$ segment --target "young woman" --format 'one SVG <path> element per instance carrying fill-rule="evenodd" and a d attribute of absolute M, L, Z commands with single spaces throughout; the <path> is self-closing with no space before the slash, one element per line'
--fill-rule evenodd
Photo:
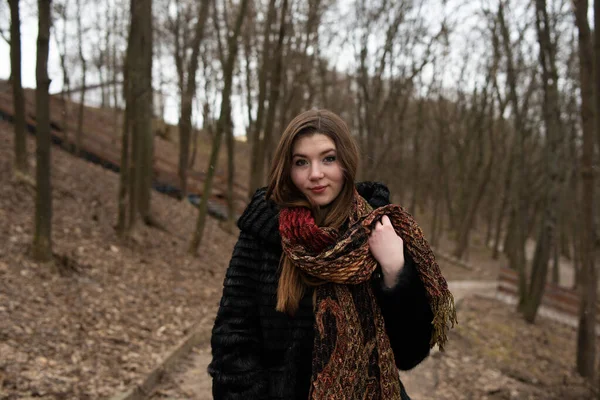
<path fill-rule="evenodd" d="M 258 190 L 238 222 L 241 232 L 226 275 L 222 297 L 212 334 L 212 361 L 208 369 L 213 379 L 214 399 L 409 399 L 399 378 L 398 370 L 410 370 L 424 359 L 433 345 L 444 346 L 447 330 L 456 320 L 452 296 L 427 243 L 412 217 L 399 206 L 389 205 L 389 192 L 384 185 L 377 183 L 355 183 L 358 161 L 358 149 L 341 117 L 327 110 L 311 110 L 298 115 L 285 130 L 274 155 L 267 188 Z"/>

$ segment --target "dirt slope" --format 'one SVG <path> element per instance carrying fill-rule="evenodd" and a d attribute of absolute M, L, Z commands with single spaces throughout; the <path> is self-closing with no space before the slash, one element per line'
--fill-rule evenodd
<path fill-rule="evenodd" d="M 0 400 L 33 397 L 47 399 L 98 399 L 129 387 L 157 364 L 158 360 L 184 336 L 191 325 L 214 310 L 227 262 L 223 255 L 231 252 L 235 238 L 221 230 L 213 219 L 209 217 L 207 231 L 198 259 L 187 256 L 186 249 L 194 228 L 196 211 L 192 205 L 153 192 L 152 211 L 170 232 L 141 227 L 128 243 L 121 242 L 116 236 L 113 227 L 116 217 L 115 202 L 118 184 L 118 175 L 70 155 L 54 147 L 52 151 L 52 180 L 54 187 L 53 231 L 54 249 L 61 274 L 49 266 L 32 262 L 28 255 L 33 230 L 34 188 L 13 180 L 11 170 L 13 143 L 12 125 L 0 120 L 0 244 Z M 35 143 L 30 136 L 28 144 L 32 155 Z"/>

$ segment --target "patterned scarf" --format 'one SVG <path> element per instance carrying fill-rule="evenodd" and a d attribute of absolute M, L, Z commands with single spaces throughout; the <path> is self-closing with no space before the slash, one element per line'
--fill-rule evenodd
<path fill-rule="evenodd" d="M 279 227 L 284 252 L 296 266 L 306 274 L 325 283 L 316 287 L 315 314 L 315 335 L 310 395 L 310 399 L 400 399 L 400 383 L 389 339 L 385 331 L 383 318 L 368 280 L 378 265 L 369 249 L 368 239 L 375 222 L 385 215 L 389 217 L 396 232 L 403 240 L 427 292 L 428 300 L 434 315 L 431 348 L 437 343 L 441 350 L 447 340 L 447 330 L 457 322 L 454 301 L 433 254 L 419 227 L 411 215 L 400 206 L 388 205 L 375 210 L 355 191 L 352 210 L 347 230 L 343 234 L 332 228 L 317 226 L 310 210 L 303 207 L 281 209 Z"/>

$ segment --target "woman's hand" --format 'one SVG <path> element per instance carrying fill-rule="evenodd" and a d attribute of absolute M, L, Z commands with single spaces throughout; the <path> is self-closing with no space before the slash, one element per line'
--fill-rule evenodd
<path fill-rule="evenodd" d="M 369 238 L 369 247 L 372 254 L 377 261 L 381 265 L 384 277 L 384 285 L 389 288 L 395 286 L 398 275 L 403 266 L 405 261 L 404 256 L 403 241 L 396 233 L 388 216 L 384 215 L 380 221 L 376 222 L 375 227 Z"/>

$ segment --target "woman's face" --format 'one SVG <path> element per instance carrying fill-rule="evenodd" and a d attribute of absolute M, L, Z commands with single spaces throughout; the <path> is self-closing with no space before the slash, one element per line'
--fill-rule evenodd
<path fill-rule="evenodd" d="M 337 157 L 337 152 L 335 144 L 327 135 L 317 133 L 303 136 L 296 139 L 292 150 L 292 158 L 291 177 L 294 184 L 313 204 L 323 207 L 331 203 L 338 196 L 342 189 L 344 182 L 344 176 L 343 171 Z"/>

